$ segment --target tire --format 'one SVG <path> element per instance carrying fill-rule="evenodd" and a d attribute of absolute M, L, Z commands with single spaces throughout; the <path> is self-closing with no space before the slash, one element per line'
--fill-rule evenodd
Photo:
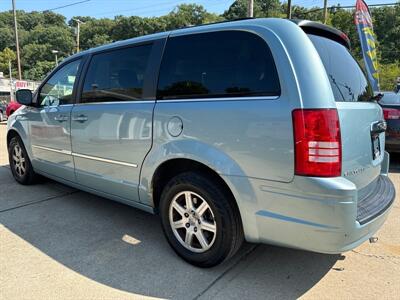
<path fill-rule="evenodd" d="M 18 183 L 25 185 L 29 185 L 34 183 L 38 177 L 38 176 L 34 171 L 31 164 L 29 157 L 21 139 L 19 136 L 14 136 L 11 140 L 8 146 L 9 160 L 10 168 L 12 172 L 13 176 Z"/>
<path fill-rule="evenodd" d="M 178 175 L 171 180 L 164 188 L 161 196 L 160 205 L 160 213 L 163 231 L 170 245 L 179 256 L 191 264 L 200 267 L 212 267 L 226 260 L 235 254 L 240 247 L 243 241 L 243 231 L 240 216 L 234 200 L 224 188 L 207 177 L 207 175 L 193 172 L 187 172 Z M 188 209 L 188 198 L 193 206 L 193 210 Z M 174 221 L 177 226 L 173 228 Z"/>

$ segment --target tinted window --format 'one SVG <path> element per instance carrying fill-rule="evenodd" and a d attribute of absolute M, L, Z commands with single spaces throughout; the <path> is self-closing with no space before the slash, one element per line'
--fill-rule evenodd
<path fill-rule="evenodd" d="M 242 96 L 280 95 L 280 87 L 276 68 L 270 51 L 264 40 L 252 33 L 237 31 L 226 31 L 222 32 L 206 33 L 170 38 L 167 43 L 160 71 L 158 90 L 158 98 L 170 99 L 179 98 Z"/>
<path fill-rule="evenodd" d="M 132 101 L 142 99 L 143 85 L 145 78 L 148 62 L 151 50 L 151 45 L 144 45 L 130 48 L 126 48 L 98 54 L 94 55 L 91 60 L 84 83 L 81 102 L 100 102 L 123 101 Z"/>
<path fill-rule="evenodd" d="M 67 64 L 62 67 L 54 74 L 50 78 L 43 86 L 40 91 L 39 98 L 39 102 L 41 106 L 56 106 L 65 104 L 69 104 L 73 103 L 72 93 L 76 77 L 81 61 L 82 60 L 77 60 Z"/>
<path fill-rule="evenodd" d="M 320 36 L 310 35 L 309 36 L 320 56 L 330 81 L 330 82 L 334 95 L 336 101 L 370 101 L 373 95 L 372 89 L 361 68 L 345 46 L 331 40 Z"/>

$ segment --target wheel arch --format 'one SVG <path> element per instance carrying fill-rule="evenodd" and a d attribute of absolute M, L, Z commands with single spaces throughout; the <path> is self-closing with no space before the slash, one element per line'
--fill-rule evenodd
<path fill-rule="evenodd" d="M 17 136 L 21 138 L 21 136 L 18 131 L 14 129 L 10 129 L 7 133 L 7 148 L 8 146 L 11 141 L 11 139 Z"/>
<path fill-rule="evenodd" d="M 253 241 L 257 240 L 257 234 L 256 219 L 254 214 L 254 210 L 257 205 L 257 197 L 250 179 L 241 168 L 239 164 L 226 153 L 215 147 L 197 140 L 180 140 L 176 141 L 170 141 L 164 144 L 153 145 L 153 147 L 146 157 L 141 167 L 139 186 L 138 190 L 140 202 L 153 208 L 154 213 L 158 213 L 158 206 L 162 189 L 168 179 L 167 177 L 162 177 L 160 186 L 160 175 L 171 173 L 168 167 L 172 167 L 176 171 L 183 171 L 189 168 L 205 172 L 220 182 L 225 189 L 232 195 L 232 199 L 239 212 L 246 240 L 249 236 Z"/>
<path fill-rule="evenodd" d="M 13 121 L 12 127 L 9 128 L 7 134 L 7 149 L 10 142 L 13 137 L 17 136 L 21 139 L 24 146 L 27 152 L 29 158 L 32 159 L 32 155 L 30 147 L 29 139 L 27 139 L 27 136 L 23 126 L 18 122 Z"/>
<path fill-rule="evenodd" d="M 151 184 L 151 190 L 153 206 L 157 212 L 160 200 L 161 194 L 165 186 L 171 179 L 179 174 L 190 171 L 199 173 L 212 178 L 212 180 L 220 185 L 224 190 L 233 200 L 237 209 L 240 213 L 236 199 L 234 195 L 229 186 L 216 170 L 213 169 L 205 164 L 195 160 L 186 158 L 172 158 L 161 163 L 156 169 L 152 177 Z"/>

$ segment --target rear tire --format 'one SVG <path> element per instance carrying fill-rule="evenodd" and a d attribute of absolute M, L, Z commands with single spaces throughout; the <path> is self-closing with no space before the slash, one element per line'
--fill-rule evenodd
<path fill-rule="evenodd" d="M 19 136 L 14 136 L 11 140 L 8 146 L 9 160 L 10 168 L 12 173 L 15 180 L 21 184 L 25 185 L 29 185 L 34 183 L 38 177 L 38 176 L 33 170 L 29 157 L 21 139 Z"/>
<path fill-rule="evenodd" d="M 176 176 L 166 185 L 162 193 L 160 203 L 160 212 L 163 229 L 168 242 L 177 254 L 189 263 L 199 267 L 212 267 L 226 260 L 235 254 L 243 242 L 243 231 L 239 212 L 232 197 L 222 186 L 207 178 L 207 175 L 191 172 L 187 172 Z"/>

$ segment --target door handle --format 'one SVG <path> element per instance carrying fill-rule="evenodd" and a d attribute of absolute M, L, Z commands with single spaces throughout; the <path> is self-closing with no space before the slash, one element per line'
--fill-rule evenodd
<path fill-rule="evenodd" d="M 62 114 L 55 116 L 54 119 L 55 121 L 62 122 L 68 121 L 68 116 L 64 115 L 60 115 Z"/>
<path fill-rule="evenodd" d="M 78 116 L 74 116 L 72 120 L 78 122 L 83 123 L 87 121 L 88 119 L 89 118 L 85 115 L 80 115 Z"/>

